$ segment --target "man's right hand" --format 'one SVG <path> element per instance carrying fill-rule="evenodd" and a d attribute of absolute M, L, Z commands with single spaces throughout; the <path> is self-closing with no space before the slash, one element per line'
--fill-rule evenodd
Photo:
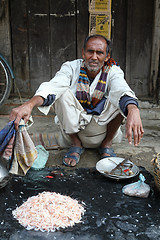
<path fill-rule="evenodd" d="M 35 96 L 32 98 L 27 102 L 20 106 L 16 108 L 13 108 L 10 114 L 9 119 L 11 121 L 15 120 L 15 123 L 14 121 L 16 132 L 18 129 L 19 123 L 22 118 L 26 124 L 29 119 L 31 115 L 32 110 L 35 106 L 39 106 L 43 104 L 44 99 L 42 97 L 38 96 Z"/>
<path fill-rule="evenodd" d="M 14 121 L 16 132 L 18 129 L 19 123 L 21 119 L 24 119 L 25 124 L 28 121 L 32 111 L 32 107 L 29 104 L 25 103 L 24 104 L 16 108 L 13 108 L 10 114 L 9 119 L 10 121 L 15 120 L 15 123 Z"/>

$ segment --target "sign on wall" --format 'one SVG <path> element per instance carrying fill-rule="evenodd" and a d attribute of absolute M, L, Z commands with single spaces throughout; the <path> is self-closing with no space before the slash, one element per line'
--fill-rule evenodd
<path fill-rule="evenodd" d="M 90 14 L 89 23 L 89 33 L 90 35 L 95 34 L 100 34 L 104 36 L 109 39 L 111 38 L 111 0 L 89 0 L 89 10 Z"/>

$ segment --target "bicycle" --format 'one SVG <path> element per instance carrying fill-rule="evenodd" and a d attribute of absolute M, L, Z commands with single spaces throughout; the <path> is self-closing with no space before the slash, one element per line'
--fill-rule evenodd
<path fill-rule="evenodd" d="M 11 91 L 12 86 L 12 82 L 15 78 L 12 70 L 9 64 L 5 58 L 0 54 L 0 106 L 1 106 L 5 103 L 9 96 Z"/>

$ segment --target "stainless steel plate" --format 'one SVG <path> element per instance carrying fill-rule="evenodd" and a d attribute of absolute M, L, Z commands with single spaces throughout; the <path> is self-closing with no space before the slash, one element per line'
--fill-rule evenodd
<path fill-rule="evenodd" d="M 0 189 L 6 186 L 10 179 L 10 177 L 9 173 L 7 169 L 3 163 L 1 159 L 0 160 Z"/>
<path fill-rule="evenodd" d="M 124 158 L 112 157 L 108 157 L 110 158 L 105 158 L 96 163 L 96 167 L 97 171 L 98 171 L 103 175 L 110 178 L 119 180 L 122 179 L 128 179 L 134 177 L 139 174 L 139 168 L 129 160 L 125 160 Z M 127 173 L 127 171 L 125 174 L 124 170 L 128 169 L 129 168 L 132 173 L 132 174 Z M 120 167 L 114 171 L 114 173 L 113 174 L 113 169 L 115 169 L 119 163 Z"/>

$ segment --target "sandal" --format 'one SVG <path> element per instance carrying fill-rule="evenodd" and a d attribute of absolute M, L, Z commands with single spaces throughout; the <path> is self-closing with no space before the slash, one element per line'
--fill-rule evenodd
<path fill-rule="evenodd" d="M 104 156 L 100 159 L 102 159 L 110 157 L 116 157 L 116 153 L 115 155 L 113 148 L 109 148 L 108 147 L 104 148 L 99 148 L 99 152 L 101 155 L 105 153 L 109 154 L 109 156 Z"/>
<path fill-rule="evenodd" d="M 84 151 L 84 149 L 80 147 L 72 146 L 74 147 L 71 147 L 67 153 L 66 153 L 64 157 L 63 162 L 64 165 L 72 167 L 73 166 L 65 162 L 65 159 L 68 158 L 74 159 L 76 161 L 76 165 L 77 165 L 80 159 L 80 156 Z M 72 153 L 78 153 L 79 155 L 79 156 L 72 155 Z"/>

